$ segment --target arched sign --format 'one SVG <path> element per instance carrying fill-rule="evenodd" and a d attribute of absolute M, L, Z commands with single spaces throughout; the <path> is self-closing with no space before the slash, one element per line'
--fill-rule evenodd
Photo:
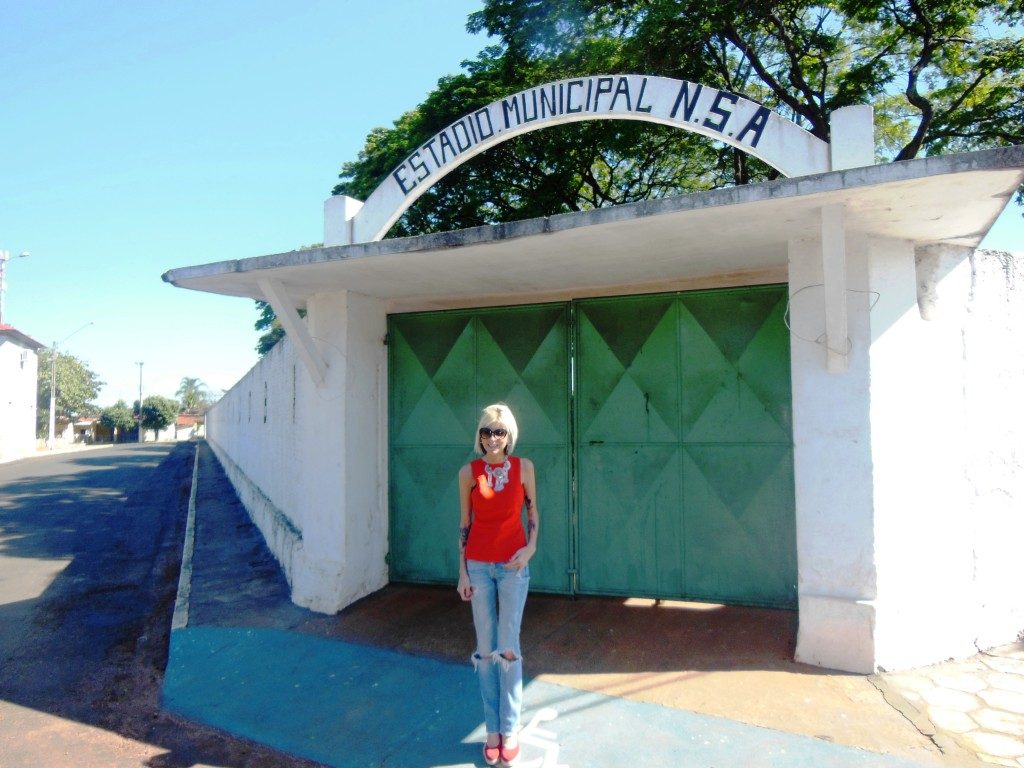
<path fill-rule="evenodd" d="M 351 242 L 367 242 L 381 239 L 407 208 L 438 180 L 472 157 L 501 142 L 530 131 L 571 122 L 598 119 L 639 120 L 678 127 L 722 141 L 760 159 L 789 177 L 830 171 L 829 145 L 789 120 L 756 103 L 729 92 L 683 80 L 639 75 L 597 75 L 542 84 L 498 100 L 453 122 L 409 155 L 370 195 L 352 221 Z"/>

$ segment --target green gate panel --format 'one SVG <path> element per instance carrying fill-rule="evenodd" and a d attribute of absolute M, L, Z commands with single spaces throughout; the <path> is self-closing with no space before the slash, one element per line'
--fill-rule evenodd
<path fill-rule="evenodd" d="M 784 286 L 764 287 L 584 301 L 578 304 L 577 374 L 579 590 L 586 593 L 685 598 L 793 608 L 797 599 L 788 332 L 783 321 L 786 298 Z M 610 545 L 624 562 L 611 562 Z"/>
<path fill-rule="evenodd" d="M 589 593 L 680 597 L 685 588 L 682 532 L 678 523 L 679 500 L 681 496 L 678 445 L 622 444 L 581 447 L 579 459 L 582 513 L 579 526 L 579 589 Z"/>
<path fill-rule="evenodd" d="M 568 305 L 555 305 L 401 315 L 389 318 L 389 423 L 390 573 L 393 580 L 450 584 L 457 579 L 458 467 L 475 457 L 472 448 L 479 411 L 487 404 L 500 401 L 508 403 L 516 415 L 522 437 L 515 452 L 532 460 L 538 468 L 538 506 L 541 516 L 540 547 L 531 564 L 531 585 L 536 589 L 564 593 L 570 590 L 571 537 L 569 532 L 571 500 L 568 369 Z"/>
<path fill-rule="evenodd" d="M 531 565 L 533 587 L 542 591 L 632 595 L 786 607 L 797 603 L 789 341 L 784 321 L 786 287 L 762 287 L 582 301 L 577 303 L 401 315 L 390 317 L 389 470 L 391 578 L 398 581 L 453 583 L 457 574 L 458 467 L 470 459 L 478 410 L 490 402 L 507 401 L 517 415 L 522 436 L 516 452 L 537 464 L 541 527 L 540 548 Z"/>
<path fill-rule="evenodd" d="M 687 515 L 685 550 L 687 595 L 696 599 L 793 608 L 796 601 L 795 576 L 796 570 L 794 525 L 787 523 L 793 509 L 782 503 L 793 496 L 792 448 L 782 445 L 747 445 L 687 446 L 683 466 L 683 481 L 687 506 L 700 513 Z"/>
<path fill-rule="evenodd" d="M 408 318 L 392 317 L 389 329 L 389 474 L 390 534 L 389 560 L 392 577 L 410 581 L 434 581 L 457 569 L 458 467 L 470 456 L 474 424 L 467 424 L 466 405 L 474 403 L 475 381 L 465 373 L 473 369 L 475 358 L 475 340 L 472 315 L 461 313 L 437 313 Z"/>

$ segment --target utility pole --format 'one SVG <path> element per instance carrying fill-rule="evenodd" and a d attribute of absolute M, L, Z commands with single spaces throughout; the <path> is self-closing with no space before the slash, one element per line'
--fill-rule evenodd
<path fill-rule="evenodd" d="M 55 446 L 55 421 L 56 399 L 56 369 L 58 357 L 58 342 L 54 340 L 51 350 L 51 382 L 49 402 L 47 450 L 53 450 Z M 92 320 L 79 328 L 64 339 L 61 343 L 65 343 L 73 336 L 85 328 L 93 325 Z"/>
<path fill-rule="evenodd" d="M 55 339 L 51 349 L 51 383 L 49 397 L 48 430 L 47 445 L 47 450 L 53 450 L 55 446 L 55 418 L 56 396 L 56 379 L 57 349 L 57 343 Z"/>
<path fill-rule="evenodd" d="M 136 363 L 139 367 L 139 408 L 138 419 L 139 417 L 138 426 L 138 442 L 143 444 L 144 440 L 142 418 L 142 405 L 143 401 L 142 396 L 142 374 L 144 362 L 137 361 Z"/>

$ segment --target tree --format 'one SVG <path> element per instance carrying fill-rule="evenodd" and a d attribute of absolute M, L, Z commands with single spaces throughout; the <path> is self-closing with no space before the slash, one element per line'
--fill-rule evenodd
<path fill-rule="evenodd" d="M 210 405 L 210 394 L 205 384 L 198 378 L 183 377 L 176 393 L 183 413 L 197 414 L 202 412 Z"/>
<path fill-rule="evenodd" d="M 151 395 L 144 399 L 141 412 L 142 416 L 141 421 L 143 429 L 158 431 L 174 423 L 180 411 L 180 404 L 175 400 L 157 395 Z M 136 401 L 136 413 L 138 412 L 137 407 L 138 401 Z"/>
<path fill-rule="evenodd" d="M 365 200 L 383 179 L 415 149 L 458 118 L 520 90 L 554 80 L 603 73 L 637 73 L 685 79 L 728 91 L 762 104 L 801 125 L 818 138 L 828 141 L 830 114 L 845 105 L 874 105 L 878 159 L 903 160 L 923 155 L 1024 143 L 1024 43 L 1017 28 L 1022 11 L 1021 0 L 830 0 L 824 2 L 743 0 L 484 0 L 483 9 L 470 15 L 466 28 L 497 38 L 456 74 L 443 78 L 420 105 L 400 116 L 391 127 L 371 130 L 356 160 L 344 164 L 333 192 Z M 394 225 L 386 237 L 414 235 L 591 209 L 774 178 L 778 172 L 736 148 L 672 127 L 602 119 L 553 127 L 502 142 L 458 167 L 425 192 Z M 257 329 L 273 328 L 273 309 L 263 305 Z"/>
<path fill-rule="evenodd" d="M 464 64 L 464 73 L 442 79 L 421 105 L 401 116 L 392 127 L 372 130 L 356 161 L 344 164 L 335 193 L 365 199 L 383 178 L 414 149 L 457 118 L 517 90 L 560 78 L 611 72 L 634 72 L 692 80 L 726 90 L 773 108 L 823 140 L 829 139 L 829 115 L 842 106 L 867 103 L 875 106 L 879 159 L 892 160 L 1024 142 L 1024 43 L 1013 27 L 1021 13 L 1020 0 L 833 0 L 825 3 L 663 0 L 486 0 L 483 9 L 469 16 L 468 30 L 487 33 L 500 41 Z M 738 150 L 673 128 L 609 120 L 562 126 L 520 136 L 475 157 L 437 183 L 406 212 L 388 236 L 415 234 L 592 208 L 771 178 L 776 172 Z"/>
<path fill-rule="evenodd" d="M 256 306 L 260 316 L 254 324 L 254 329 L 258 331 L 264 331 L 257 343 L 256 350 L 262 358 L 266 354 L 284 337 L 285 332 L 273 309 L 269 303 L 257 299 Z M 297 311 L 301 317 L 305 317 L 306 311 L 301 309 Z"/>
<path fill-rule="evenodd" d="M 100 415 L 100 421 L 106 428 L 111 430 L 116 443 L 118 435 L 124 436 L 127 432 L 137 429 L 137 421 L 134 411 L 122 400 L 118 400 L 116 404 L 103 409 Z"/>
<path fill-rule="evenodd" d="M 59 353 L 56 358 L 56 371 L 55 418 L 73 419 L 77 417 L 94 413 L 98 410 L 93 403 L 103 383 L 93 371 L 88 368 L 87 364 L 76 357 L 65 353 Z M 52 370 L 53 350 L 49 348 L 41 348 L 39 352 L 37 414 L 37 436 L 44 437 L 48 434 L 51 382 L 54 374 Z"/>

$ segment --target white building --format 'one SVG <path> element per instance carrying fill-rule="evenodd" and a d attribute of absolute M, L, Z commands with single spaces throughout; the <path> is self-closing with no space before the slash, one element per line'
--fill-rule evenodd
<path fill-rule="evenodd" d="M 456 469 L 467 458 L 480 406 L 505 399 L 519 415 L 523 452 L 541 467 L 542 543 L 532 566 L 534 586 L 557 593 L 634 594 L 798 609 L 798 661 L 858 672 L 919 666 L 1011 640 L 1024 628 L 1024 598 L 1018 586 L 1024 480 L 1019 449 L 1024 428 L 1017 396 L 1024 367 L 1017 259 L 974 250 L 1024 179 L 1024 146 L 873 166 L 870 116 L 856 110 L 833 122 L 833 146 L 821 146 L 740 104 L 738 123 L 712 122 L 717 138 L 735 144 L 761 119 L 760 157 L 795 176 L 762 184 L 443 234 L 378 241 L 419 190 L 494 141 L 472 142 L 444 167 L 432 168 L 419 149 L 366 201 L 328 200 L 323 248 L 174 269 L 163 278 L 179 287 L 269 300 L 289 335 L 207 413 L 208 439 L 287 574 L 295 603 L 332 613 L 393 580 L 441 582 L 455 579 Z M 644 115 L 596 114 L 674 124 L 669 111 L 675 80 L 648 89 Z M 721 115 L 721 98 L 705 92 L 690 111 Z M 556 114 L 536 127 L 582 117 Z"/>
<path fill-rule="evenodd" d="M 38 363 L 37 352 L 43 345 L 9 325 L 0 325 L 0 461 L 9 461 L 30 455 L 35 452 L 38 377 Z"/>

